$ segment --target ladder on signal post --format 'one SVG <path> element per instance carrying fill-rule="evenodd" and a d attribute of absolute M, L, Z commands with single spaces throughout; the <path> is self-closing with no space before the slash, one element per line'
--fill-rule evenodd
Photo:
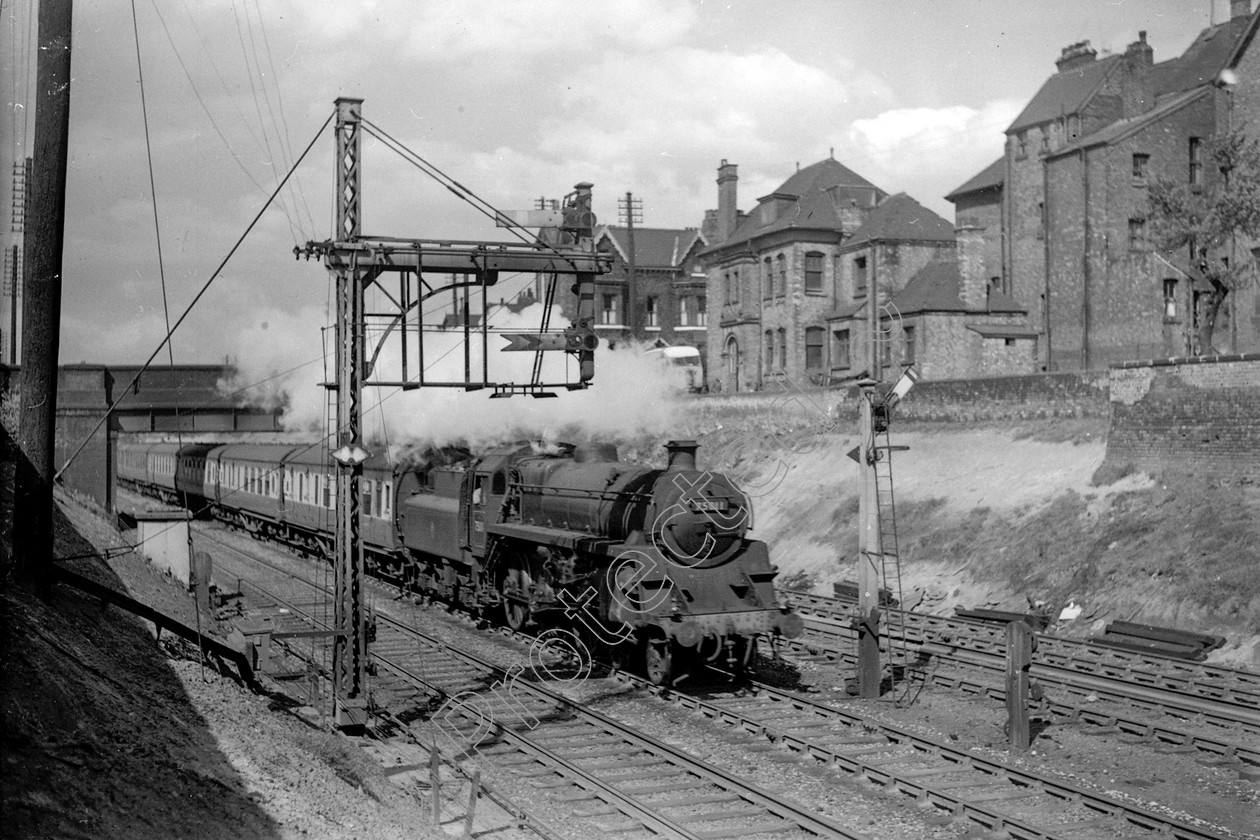
<path fill-rule="evenodd" d="M 873 425 L 872 467 L 874 475 L 880 550 L 880 590 L 887 591 L 898 604 L 904 603 L 901 580 L 891 454 L 895 451 L 905 451 L 910 447 L 889 445 L 887 416 L 881 422 L 877 420 Z M 882 611 L 886 618 L 885 625 L 887 634 L 890 675 L 895 690 L 899 673 L 904 674 L 909 664 L 909 649 L 904 611 L 885 607 Z"/>

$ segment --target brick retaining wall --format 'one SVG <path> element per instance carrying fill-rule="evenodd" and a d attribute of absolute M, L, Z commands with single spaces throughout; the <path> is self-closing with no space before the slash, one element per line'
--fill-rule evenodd
<path fill-rule="evenodd" d="M 1192 473 L 1228 483 L 1260 482 L 1260 353 L 1206 358 L 1188 358 L 1116 365 L 1111 371 L 1111 399 L 1112 417 L 1105 465 L 1114 471 L 1131 467 L 1153 473 Z"/>

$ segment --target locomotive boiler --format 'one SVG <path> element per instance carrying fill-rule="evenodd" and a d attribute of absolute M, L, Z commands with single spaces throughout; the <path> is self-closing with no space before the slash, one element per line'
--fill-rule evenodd
<path fill-rule="evenodd" d="M 777 602 L 773 586 L 775 574 L 765 543 L 747 538 L 752 516 L 746 496 L 725 477 L 696 468 L 694 441 L 670 441 L 668 466 L 660 470 L 623 464 L 612 444 L 596 443 L 545 451 L 526 444 L 492 450 L 468 465 L 459 481 L 459 505 L 452 504 L 453 477 L 441 469 L 409 485 L 417 491 L 399 500 L 401 541 L 415 563 L 421 586 L 476 609 L 498 610 L 506 624 L 519 630 L 531 622 L 569 626 L 617 660 L 640 659 L 648 677 L 659 684 L 682 676 L 704 661 L 742 670 L 751 658 L 759 635 L 798 636 L 802 628 L 800 617 Z"/>

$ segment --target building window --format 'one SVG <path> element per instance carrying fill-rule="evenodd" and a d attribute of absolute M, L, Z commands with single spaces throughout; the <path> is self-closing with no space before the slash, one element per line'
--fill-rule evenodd
<path fill-rule="evenodd" d="M 1146 220 L 1142 218 L 1131 218 L 1128 220 L 1129 228 L 1129 251 L 1142 251 L 1147 250 L 1146 224 Z"/>
<path fill-rule="evenodd" d="M 601 324 L 608 325 L 615 325 L 620 323 L 619 316 L 619 296 L 615 294 L 602 294 Z"/>
<path fill-rule="evenodd" d="M 741 292 L 740 270 L 736 267 L 732 272 L 730 278 L 730 284 L 728 294 L 728 302 L 736 305 L 740 304 Z"/>
<path fill-rule="evenodd" d="M 916 361 L 916 336 L 914 327 L 905 327 L 903 330 L 903 348 L 902 365 L 913 365 Z"/>
<path fill-rule="evenodd" d="M 1027 156 L 1027 132 L 1019 132 L 1016 136 L 1016 159 L 1025 159 Z"/>
<path fill-rule="evenodd" d="M 1203 184 L 1203 146 L 1201 138 L 1195 137 L 1190 137 L 1188 151 L 1189 163 L 1188 182 L 1192 188 L 1197 187 L 1201 188 Z"/>
<path fill-rule="evenodd" d="M 805 367 L 807 371 L 820 370 L 823 366 L 823 341 L 824 331 L 822 327 L 808 327 L 805 331 Z"/>
<path fill-rule="evenodd" d="M 833 367 L 844 369 L 851 367 L 850 331 L 847 329 L 841 329 L 833 331 L 833 339 L 834 343 L 833 354 L 834 363 Z"/>
<path fill-rule="evenodd" d="M 779 369 L 786 371 L 787 367 L 787 349 L 786 332 L 785 328 L 779 328 L 777 332 L 777 336 L 779 356 Z"/>
<path fill-rule="evenodd" d="M 764 353 L 765 365 L 767 373 L 774 367 L 774 331 L 769 329 L 764 332 L 765 349 Z"/>
<path fill-rule="evenodd" d="M 645 301 L 645 314 L 646 326 L 650 328 L 659 327 L 657 300 L 655 296 L 648 296 Z"/>
<path fill-rule="evenodd" d="M 786 295 L 787 278 L 786 275 L 786 261 L 783 254 L 777 255 L 777 273 L 775 294 L 779 296 Z"/>
<path fill-rule="evenodd" d="M 678 297 L 678 318 L 677 322 L 679 326 L 689 326 L 688 307 L 688 301 L 686 296 Z"/>
<path fill-rule="evenodd" d="M 725 303 L 729 304 L 733 303 L 733 286 L 731 280 L 731 276 L 729 272 L 723 274 L 722 280 L 725 296 Z"/>
<path fill-rule="evenodd" d="M 868 283 L 867 276 L 867 260 L 866 256 L 859 256 L 854 259 L 854 298 L 861 298 L 866 296 Z"/>
<path fill-rule="evenodd" d="M 805 254 L 805 265 L 804 284 L 806 293 L 823 293 L 823 264 L 824 254 L 815 252 Z"/>
<path fill-rule="evenodd" d="M 1132 176 L 1134 184 L 1143 186 L 1147 183 L 1150 156 L 1149 154 L 1135 153 L 1132 157 Z"/>
<path fill-rule="evenodd" d="M 1177 317 L 1177 288 L 1178 282 L 1176 278 L 1164 278 L 1163 283 L 1164 307 L 1164 317 L 1168 320 L 1175 320 Z"/>
<path fill-rule="evenodd" d="M 696 309 L 695 326 L 707 326 L 707 299 L 705 295 L 699 295 L 696 299 Z"/>
<path fill-rule="evenodd" d="M 766 298 L 772 298 L 774 293 L 773 284 L 773 267 L 771 257 L 766 257 L 763 262 L 763 296 Z"/>

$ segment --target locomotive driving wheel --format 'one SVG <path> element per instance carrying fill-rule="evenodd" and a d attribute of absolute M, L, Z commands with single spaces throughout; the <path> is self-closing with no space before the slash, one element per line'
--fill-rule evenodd
<path fill-rule="evenodd" d="M 516 631 L 523 631 L 530 618 L 529 602 L 533 579 L 531 572 L 522 561 L 514 561 L 505 571 L 500 590 L 504 609 L 504 620 L 509 627 Z"/>
<path fill-rule="evenodd" d="M 653 636 L 647 639 L 644 646 L 644 661 L 645 675 L 654 685 L 665 685 L 672 677 L 674 661 L 673 646 L 672 640 L 667 637 Z"/>

